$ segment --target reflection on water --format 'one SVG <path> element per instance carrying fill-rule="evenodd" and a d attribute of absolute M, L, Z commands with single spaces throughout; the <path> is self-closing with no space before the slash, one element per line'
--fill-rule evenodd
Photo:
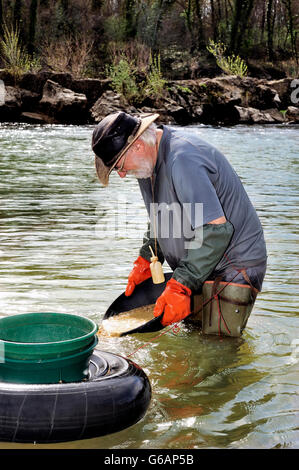
<path fill-rule="evenodd" d="M 252 448 L 298 448 L 298 373 L 299 351 L 297 242 L 298 166 L 297 152 L 299 140 L 298 127 L 250 127 L 218 128 L 192 125 L 188 130 L 199 134 L 223 151 L 240 176 L 264 226 L 268 252 L 268 269 L 263 287 L 242 339 L 205 337 L 194 328 L 182 323 L 177 333 L 170 329 L 164 334 L 151 333 L 121 337 L 101 337 L 97 348 L 128 356 L 143 368 L 148 375 L 153 389 L 152 403 L 144 419 L 130 428 L 115 434 L 83 441 L 35 446 L 46 448 Z M 0 265 L 1 281 L 0 315 L 42 311 L 54 311 L 86 315 L 100 324 L 106 309 L 125 288 L 127 276 L 138 253 L 148 218 L 134 177 L 122 180 L 112 174 L 110 188 L 102 189 L 95 177 L 90 144 L 92 127 L 56 126 L 1 125 L 0 130 Z M 0 448 L 30 448 L 30 445 L 1 443 Z"/>

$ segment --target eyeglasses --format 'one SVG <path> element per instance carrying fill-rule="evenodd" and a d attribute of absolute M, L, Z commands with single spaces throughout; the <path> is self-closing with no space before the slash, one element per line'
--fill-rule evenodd
<path fill-rule="evenodd" d="M 127 153 L 124 157 L 123 161 L 120 167 L 119 168 L 115 167 L 114 168 L 115 171 L 119 172 L 123 171 L 123 170 L 127 156 Z"/>

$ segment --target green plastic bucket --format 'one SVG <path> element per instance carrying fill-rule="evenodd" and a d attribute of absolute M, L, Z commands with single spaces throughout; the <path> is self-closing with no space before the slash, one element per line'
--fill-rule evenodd
<path fill-rule="evenodd" d="M 91 320 L 81 316 L 66 314 L 42 312 L 17 315 L 0 318 L 0 380 L 8 382 L 21 383 L 50 383 L 79 381 L 87 377 L 87 372 L 89 359 L 97 343 L 97 336 L 98 326 Z"/>

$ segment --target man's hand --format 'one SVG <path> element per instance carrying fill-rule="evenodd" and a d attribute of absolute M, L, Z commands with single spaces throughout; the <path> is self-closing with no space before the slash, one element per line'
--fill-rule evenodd
<path fill-rule="evenodd" d="M 190 297 L 192 292 L 189 288 L 172 278 L 167 283 L 166 287 L 161 296 L 157 299 L 153 314 L 156 317 L 160 315 L 164 312 L 161 322 L 164 327 L 171 324 L 182 320 L 186 317 L 191 313 L 190 307 L 191 301 Z"/>
<path fill-rule="evenodd" d="M 151 277 L 150 264 L 151 263 L 142 257 L 140 255 L 135 261 L 131 273 L 129 274 L 127 287 L 126 288 L 125 295 L 128 296 L 132 295 L 133 292 L 136 286 L 147 279 Z"/>

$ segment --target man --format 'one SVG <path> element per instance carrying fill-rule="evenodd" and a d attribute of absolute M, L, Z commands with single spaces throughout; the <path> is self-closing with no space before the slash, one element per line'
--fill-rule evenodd
<path fill-rule="evenodd" d="M 191 312 L 191 295 L 199 292 L 207 279 L 220 279 L 224 281 L 233 281 L 236 286 L 249 284 L 256 292 L 261 290 L 266 268 L 266 248 L 262 228 L 255 210 L 251 203 L 239 178 L 225 157 L 214 147 L 200 138 L 195 133 L 187 132 L 183 129 L 164 126 L 156 127 L 154 122 L 160 115 L 131 116 L 123 111 L 106 116 L 93 131 L 92 148 L 94 152 L 97 175 L 104 186 L 108 186 L 109 176 L 112 170 L 116 170 L 121 179 L 132 173 L 137 179 L 151 222 L 150 226 L 128 279 L 126 295 L 130 296 L 136 286 L 151 276 L 150 267 L 151 247 L 162 263 L 166 259 L 173 271 L 172 278 L 167 282 L 165 290 L 157 300 L 154 311 L 155 316 L 163 315 L 161 322 L 165 326 L 186 318 Z M 163 235 L 166 221 L 169 226 L 169 210 L 172 209 L 172 227 Z M 164 214 L 152 213 L 164 207 Z"/>

